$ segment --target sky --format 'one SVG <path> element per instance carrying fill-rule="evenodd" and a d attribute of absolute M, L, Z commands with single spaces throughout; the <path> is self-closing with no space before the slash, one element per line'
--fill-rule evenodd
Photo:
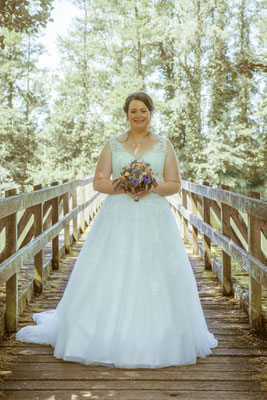
<path fill-rule="evenodd" d="M 52 12 L 51 16 L 55 22 L 49 22 L 44 30 L 43 29 L 44 35 L 40 40 L 40 41 L 47 49 L 48 54 L 45 54 L 39 57 L 38 68 L 46 67 L 50 69 L 56 68 L 59 64 L 59 57 L 56 46 L 56 41 L 57 35 L 65 35 L 70 27 L 73 18 L 81 16 L 81 12 L 78 8 L 73 5 L 71 0 L 54 0 L 53 4 L 54 8 Z"/>

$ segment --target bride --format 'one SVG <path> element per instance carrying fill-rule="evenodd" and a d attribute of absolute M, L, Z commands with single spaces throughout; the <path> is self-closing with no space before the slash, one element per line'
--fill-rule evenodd
<path fill-rule="evenodd" d="M 63 296 L 55 310 L 33 314 L 33 319 L 37 325 L 24 327 L 17 333 L 16 338 L 21 341 L 48 344 L 54 347 L 54 357 L 69 361 L 74 361 L 86 364 L 99 364 L 127 368 L 159 368 L 172 365 L 196 364 L 198 357 L 205 357 L 212 353 L 211 348 L 218 347 L 218 342 L 208 330 L 198 294 L 196 282 L 186 251 L 166 196 L 178 193 L 181 184 L 177 159 L 170 139 L 148 131 L 154 108 L 152 98 L 143 92 L 135 92 L 127 97 L 123 108 L 130 124 L 130 129 L 126 132 L 110 138 L 105 144 L 99 156 L 94 175 L 93 186 L 94 190 L 108 195 L 96 216 L 76 262 Z M 159 186 L 134 194 L 121 190 L 115 192 L 110 176 L 114 180 L 121 177 L 121 171 L 136 159 L 150 164 Z"/>

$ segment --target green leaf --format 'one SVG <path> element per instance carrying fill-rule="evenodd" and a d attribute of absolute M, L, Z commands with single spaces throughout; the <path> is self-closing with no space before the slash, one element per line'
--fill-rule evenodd
<path fill-rule="evenodd" d="M 232 71 L 231 76 L 232 76 L 232 80 L 235 80 L 236 79 L 238 75 L 237 71 Z"/>

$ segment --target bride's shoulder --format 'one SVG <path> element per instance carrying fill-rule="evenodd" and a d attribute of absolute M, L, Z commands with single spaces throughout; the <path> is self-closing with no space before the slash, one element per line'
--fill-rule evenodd
<path fill-rule="evenodd" d="M 165 136 L 160 135 L 156 134 L 154 134 L 154 138 L 152 138 L 152 140 L 160 142 L 163 144 L 168 143 L 169 139 Z"/>
<path fill-rule="evenodd" d="M 112 140 L 116 140 L 120 142 L 122 142 L 127 138 L 127 134 L 126 132 L 121 134 L 120 134 L 112 137 Z"/>
<path fill-rule="evenodd" d="M 127 133 L 123 133 L 115 136 L 110 137 L 108 140 L 109 142 L 113 142 L 112 143 L 117 141 L 118 142 L 123 142 L 127 137 Z"/>
<path fill-rule="evenodd" d="M 161 141 L 163 137 L 164 136 L 162 136 L 158 134 L 152 133 L 151 136 L 151 140 L 156 141 Z"/>
<path fill-rule="evenodd" d="M 169 139 L 165 136 L 159 135 L 155 135 L 158 137 L 158 140 L 166 141 Z"/>

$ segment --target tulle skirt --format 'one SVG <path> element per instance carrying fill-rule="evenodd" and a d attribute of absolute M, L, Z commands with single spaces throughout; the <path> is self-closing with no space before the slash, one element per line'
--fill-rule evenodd
<path fill-rule="evenodd" d="M 125 368 L 159 368 L 172 365 L 196 364 L 196 357 L 205 357 L 212 353 L 211 348 L 218 347 L 218 342 L 208 330 L 198 294 L 196 281 L 175 220 L 167 199 L 155 193 L 151 193 L 136 202 L 127 194 L 108 195 L 96 216 L 76 262 L 63 296 L 56 309 L 34 314 L 33 319 L 37 325 L 24 327 L 16 335 L 16 340 L 53 345 L 55 358 L 87 364 L 101 364 Z"/>

